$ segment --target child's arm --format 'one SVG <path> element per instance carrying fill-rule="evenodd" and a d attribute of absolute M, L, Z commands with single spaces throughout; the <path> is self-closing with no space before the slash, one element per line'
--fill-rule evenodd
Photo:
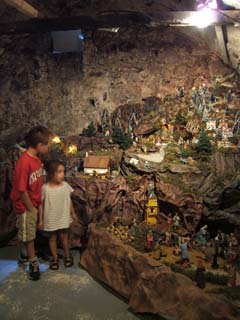
<path fill-rule="evenodd" d="M 38 227 L 39 229 L 43 229 L 43 208 L 42 204 L 41 204 L 38 209 L 39 217 Z"/>
<path fill-rule="evenodd" d="M 34 211 L 35 207 L 34 207 L 27 191 L 23 191 L 25 192 L 20 192 L 20 197 L 22 201 L 26 207 L 29 211 Z"/>
<path fill-rule="evenodd" d="M 75 212 L 72 202 L 72 199 L 71 202 L 71 210 L 70 208 L 71 212 L 71 215 L 74 222 L 78 222 L 78 218 Z"/>

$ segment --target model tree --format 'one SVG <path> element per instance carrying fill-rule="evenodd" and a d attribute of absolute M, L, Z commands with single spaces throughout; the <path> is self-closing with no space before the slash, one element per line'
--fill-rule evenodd
<path fill-rule="evenodd" d="M 176 116 L 175 121 L 174 120 L 175 125 L 186 125 L 187 121 L 185 117 L 180 113 L 182 112 L 178 112 Z"/>
<path fill-rule="evenodd" d="M 88 127 L 83 129 L 82 134 L 84 136 L 90 137 L 95 135 L 96 131 L 97 131 L 92 121 L 88 126 Z"/>
<path fill-rule="evenodd" d="M 124 133 L 119 126 L 113 128 L 113 133 L 112 138 L 113 142 L 119 145 L 121 149 L 126 149 L 130 147 L 132 143 L 132 141 L 131 137 L 129 133 Z"/>
<path fill-rule="evenodd" d="M 202 153 L 200 152 L 211 153 L 213 150 L 213 148 L 207 133 L 205 130 L 202 130 L 200 134 L 198 142 L 196 148 L 197 152 Z"/>

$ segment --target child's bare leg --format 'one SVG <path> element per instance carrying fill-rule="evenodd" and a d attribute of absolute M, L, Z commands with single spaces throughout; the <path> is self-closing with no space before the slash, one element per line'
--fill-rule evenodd
<path fill-rule="evenodd" d="M 20 254 L 25 255 L 23 256 L 27 256 L 28 252 L 27 254 L 27 249 L 25 244 L 23 243 L 25 242 L 19 241 L 18 242 L 18 246 Z"/>
<path fill-rule="evenodd" d="M 58 232 L 63 248 L 65 257 L 69 258 L 70 256 L 69 244 L 68 239 L 68 232 L 66 231 L 61 230 L 60 232 L 59 230 L 59 234 Z"/>
<path fill-rule="evenodd" d="M 35 250 L 35 248 L 34 241 L 29 241 L 24 243 L 26 247 L 29 259 L 29 260 L 36 257 Z"/>
<path fill-rule="evenodd" d="M 54 260 L 57 260 L 58 259 L 57 250 L 57 234 L 56 232 L 52 232 L 49 240 L 49 245 L 52 256 Z"/>

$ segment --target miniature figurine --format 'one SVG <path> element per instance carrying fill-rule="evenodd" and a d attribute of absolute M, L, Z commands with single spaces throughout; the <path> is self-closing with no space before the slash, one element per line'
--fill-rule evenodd
<path fill-rule="evenodd" d="M 206 244 L 205 253 L 205 258 L 206 262 L 213 264 L 211 263 L 213 263 L 213 259 L 215 252 L 215 251 L 214 247 L 212 243 L 208 243 Z"/>
<path fill-rule="evenodd" d="M 180 225 L 181 220 L 178 214 L 176 213 L 173 218 L 173 226 L 174 230 L 178 230 L 178 229 Z"/>
<path fill-rule="evenodd" d="M 218 244 L 215 240 L 214 248 L 214 252 L 213 259 L 211 267 L 214 269 L 218 269 L 219 267 L 217 260 L 218 258 Z"/>
<path fill-rule="evenodd" d="M 178 141 L 178 145 L 181 146 L 183 145 L 184 141 L 182 137 L 183 136 L 180 136 Z"/>
<path fill-rule="evenodd" d="M 176 256 L 180 256 L 181 254 L 181 250 L 179 246 L 175 245 L 173 251 L 173 255 Z"/>
<path fill-rule="evenodd" d="M 165 234 L 165 243 L 166 245 L 170 245 L 171 241 L 171 237 L 172 235 L 170 229 L 168 229 Z"/>
<path fill-rule="evenodd" d="M 204 93 L 202 86 L 199 86 L 198 91 L 199 97 L 200 95 L 201 99 Z"/>
<path fill-rule="evenodd" d="M 203 110 L 203 106 L 201 102 L 200 101 L 198 108 L 198 113 L 201 114 L 202 114 Z"/>
<path fill-rule="evenodd" d="M 215 137 L 216 141 L 221 141 L 223 138 L 223 134 L 221 126 L 220 128 L 219 126 L 216 130 L 216 136 Z"/>
<path fill-rule="evenodd" d="M 114 221 L 113 224 L 113 225 L 115 228 L 119 228 L 119 227 L 121 224 L 120 217 L 117 216 Z"/>
<path fill-rule="evenodd" d="M 149 162 L 146 160 L 144 163 L 144 167 L 145 169 L 149 169 L 150 167 Z"/>
<path fill-rule="evenodd" d="M 230 109 L 228 104 L 227 103 L 225 110 L 225 114 L 227 117 L 230 113 Z"/>
<path fill-rule="evenodd" d="M 209 120 L 208 111 L 206 107 L 205 107 L 203 111 L 202 121 L 205 122 L 207 122 Z"/>
<path fill-rule="evenodd" d="M 229 243 L 229 247 L 237 247 L 238 245 L 238 240 L 234 233 L 230 233 Z"/>
<path fill-rule="evenodd" d="M 153 258 L 156 260 L 160 260 L 162 256 L 166 256 L 167 255 L 163 255 L 161 244 L 162 240 L 162 238 L 159 238 L 157 241 L 156 245 L 154 247 Z"/>
<path fill-rule="evenodd" d="M 213 93 L 212 92 L 210 99 L 211 104 L 214 104 L 215 102 L 215 97 Z"/>
<path fill-rule="evenodd" d="M 232 100 L 232 93 L 230 89 L 229 89 L 227 93 L 226 100 L 227 98 L 228 105 Z"/>
<path fill-rule="evenodd" d="M 205 246 L 206 244 L 206 239 L 207 229 L 207 225 L 204 226 L 197 232 L 195 240 L 196 240 L 197 244 L 201 246 Z"/>
<path fill-rule="evenodd" d="M 184 268 L 188 267 L 189 265 L 189 253 L 188 251 L 189 247 L 189 243 L 187 242 L 183 243 L 182 243 L 180 247 L 181 249 L 181 255 L 182 261 Z"/>
<path fill-rule="evenodd" d="M 167 218 L 167 222 L 168 226 L 171 226 L 173 221 L 172 215 L 173 214 L 169 213 Z"/>
<path fill-rule="evenodd" d="M 147 232 L 146 239 L 146 247 L 148 252 L 152 250 L 153 242 L 153 234 L 152 230 L 150 230 Z"/>
<path fill-rule="evenodd" d="M 197 284 L 198 287 L 202 289 L 205 288 L 205 271 L 206 271 L 204 266 L 203 265 L 202 261 L 198 261 L 198 266 L 196 270 L 195 280 Z"/>
<path fill-rule="evenodd" d="M 179 97 L 182 98 L 184 97 L 184 87 L 181 87 L 179 91 Z"/>
<path fill-rule="evenodd" d="M 197 94 L 196 89 L 194 86 L 192 89 L 192 100 L 191 100 L 196 106 Z"/>

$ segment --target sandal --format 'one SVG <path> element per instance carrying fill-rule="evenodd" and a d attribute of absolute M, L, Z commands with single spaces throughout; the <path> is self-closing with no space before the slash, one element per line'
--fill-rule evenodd
<path fill-rule="evenodd" d="M 50 263 L 50 269 L 53 270 L 58 270 L 59 268 L 59 260 L 57 259 L 52 259 Z"/>
<path fill-rule="evenodd" d="M 73 266 L 74 262 L 73 260 L 73 256 L 71 254 L 69 257 L 65 257 L 64 260 L 64 266 L 68 268 Z"/>

